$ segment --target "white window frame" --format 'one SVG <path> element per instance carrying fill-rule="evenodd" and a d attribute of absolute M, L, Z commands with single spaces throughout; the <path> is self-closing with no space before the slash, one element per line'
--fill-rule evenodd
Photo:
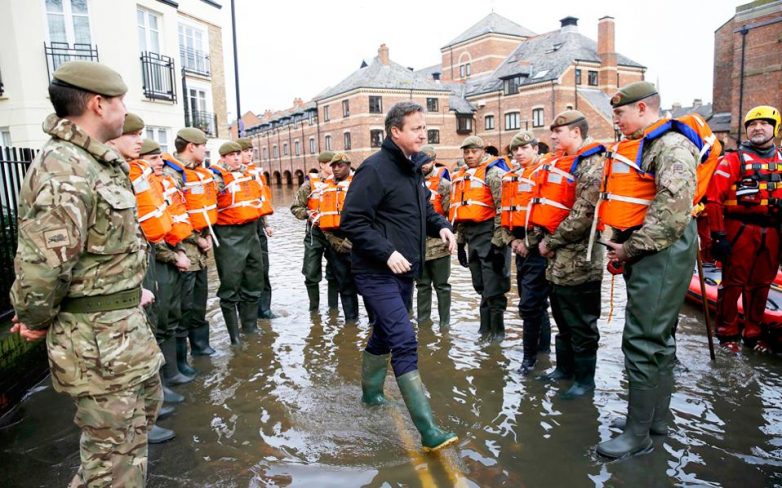
<path fill-rule="evenodd" d="M 494 130 L 496 126 L 494 114 L 488 114 L 484 116 L 484 130 Z M 491 126 L 487 123 L 491 120 Z"/>
<path fill-rule="evenodd" d="M 301 144 L 299 140 L 297 139 L 295 140 L 294 141 L 294 155 L 298 157 L 299 156 L 301 155 Z"/>
<path fill-rule="evenodd" d="M 325 150 L 328 151 L 332 151 L 332 145 L 333 147 L 332 140 L 332 136 L 330 135 L 325 135 L 324 138 L 324 142 Z"/>
<path fill-rule="evenodd" d="M 532 110 L 532 127 L 536 128 L 538 127 L 542 127 L 546 124 L 544 123 L 545 117 L 545 112 L 543 107 L 534 107 Z M 539 114 L 539 121 L 537 115 Z"/>
<path fill-rule="evenodd" d="M 352 148 L 352 138 L 351 133 L 350 131 L 346 131 L 344 132 L 343 133 L 343 149 L 347 151 L 351 150 Z M 349 144 L 344 144 L 347 142 Z"/>
<path fill-rule="evenodd" d="M 518 130 L 520 127 L 520 120 L 521 122 L 520 112 L 516 111 L 506 112 L 504 115 L 504 130 Z M 509 124 L 513 118 L 515 118 L 515 124 Z M 510 117 L 514 115 L 515 117 Z"/>
<path fill-rule="evenodd" d="M 163 40 L 162 23 L 162 15 L 156 12 L 141 6 L 137 6 L 137 29 L 139 37 L 139 52 L 153 52 L 161 55 L 161 41 Z M 150 37 L 151 32 L 156 32 L 157 36 L 157 46 L 153 48 Z M 157 29 L 153 29 L 149 24 L 149 17 L 155 17 L 157 21 Z M 143 25 L 138 22 L 138 16 L 139 12 L 143 15 L 144 19 Z M 141 30 L 143 30 L 144 42 L 142 47 L 142 45 Z"/>
<path fill-rule="evenodd" d="M 151 126 L 147 125 L 144 130 L 145 138 L 154 140 L 160 144 L 162 152 L 170 152 L 170 149 L 172 140 L 170 137 L 170 128 L 157 126 Z"/>
<path fill-rule="evenodd" d="M 201 42 L 200 46 L 192 47 L 193 51 L 202 53 L 205 57 L 209 57 L 209 35 L 207 29 L 203 26 L 196 23 L 183 21 L 183 19 L 180 19 L 177 27 L 177 37 L 180 49 L 183 47 L 187 49 L 189 47 L 186 42 L 187 38 L 187 32 L 183 32 L 183 29 L 190 29 L 194 32 L 192 37 L 194 45 L 196 37 L 195 34 L 197 32 L 201 34 Z M 192 66 L 183 59 L 180 52 L 180 66 L 189 69 L 199 72 L 206 71 L 205 67 Z"/>
<path fill-rule="evenodd" d="M 310 137 L 309 140 L 309 150 L 310 154 L 315 154 L 316 150 L 315 138 L 314 137 Z"/>
<path fill-rule="evenodd" d="M 62 0 L 63 8 L 63 13 L 66 39 L 65 41 L 71 46 L 76 43 L 73 21 L 73 14 L 71 0 Z M 45 30 L 46 38 L 49 43 L 54 42 L 63 42 L 61 41 L 52 41 L 50 33 L 49 21 L 48 17 L 49 13 L 46 3 L 46 0 L 41 0 L 43 5 L 44 21 L 46 28 Z M 86 16 L 88 21 L 89 45 L 94 45 L 93 41 L 94 37 L 92 30 L 92 22 L 91 15 L 90 0 L 85 0 L 87 7 L 87 12 Z M 83 14 L 77 14 L 77 16 L 83 16 Z"/>
<path fill-rule="evenodd" d="M 10 128 L 8 127 L 0 127 L 0 146 L 2 146 L 7 147 L 12 145 L 10 133 Z"/>

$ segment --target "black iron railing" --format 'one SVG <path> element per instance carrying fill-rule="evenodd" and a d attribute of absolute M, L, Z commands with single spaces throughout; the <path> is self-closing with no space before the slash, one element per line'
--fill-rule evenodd
<path fill-rule="evenodd" d="M 47 64 L 47 72 L 50 82 L 52 75 L 59 67 L 63 63 L 76 60 L 99 61 L 98 48 L 90 44 L 73 43 L 72 47 L 69 43 L 59 42 L 53 42 L 49 44 L 44 43 L 45 53 Z"/>
<path fill-rule="evenodd" d="M 174 69 L 174 59 L 170 57 L 151 52 L 142 52 L 140 58 L 141 62 L 143 86 L 144 95 L 149 99 L 176 102 L 176 95 Z"/>
<path fill-rule="evenodd" d="M 195 74 L 208 77 L 211 76 L 210 62 L 208 56 L 205 52 L 184 47 L 180 47 L 180 61 L 184 71 Z"/>
<path fill-rule="evenodd" d="M 190 112 L 186 114 L 186 118 L 185 122 L 187 127 L 195 127 L 203 131 L 207 135 L 211 137 L 218 137 L 217 128 L 217 123 L 216 114 L 209 112 L 191 110 Z"/>

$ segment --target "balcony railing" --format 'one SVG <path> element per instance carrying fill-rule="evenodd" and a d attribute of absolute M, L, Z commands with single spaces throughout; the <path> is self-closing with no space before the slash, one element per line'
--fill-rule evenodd
<path fill-rule="evenodd" d="M 204 52 L 183 47 L 180 47 L 180 60 L 184 71 L 195 74 L 208 77 L 211 76 L 210 62 L 207 53 Z"/>
<path fill-rule="evenodd" d="M 97 47 L 90 44 L 73 43 L 72 48 L 70 44 L 62 42 L 53 42 L 48 45 L 44 42 L 45 54 L 47 61 L 47 71 L 50 82 L 52 75 L 59 67 L 63 63 L 76 60 L 95 61 L 99 61 L 98 51 Z"/>
<path fill-rule="evenodd" d="M 149 99 L 176 102 L 176 96 L 174 72 L 174 62 L 173 58 L 152 52 L 141 52 L 141 61 L 144 96 Z"/>
<path fill-rule="evenodd" d="M 187 127 L 194 127 L 200 129 L 207 135 L 211 137 L 217 137 L 217 121 L 215 113 L 200 111 L 191 111 L 186 114 L 185 122 Z"/>

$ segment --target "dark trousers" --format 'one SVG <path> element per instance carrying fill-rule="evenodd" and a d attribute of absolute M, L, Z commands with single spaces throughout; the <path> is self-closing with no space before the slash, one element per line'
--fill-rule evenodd
<path fill-rule="evenodd" d="M 447 324 L 450 320 L 451 292 L 451 286 L 449 282 L 451 267 L 451 255 L 428 260 L 424 262 L 421 276 L 416 280 L 417 298 L 417 318 L 419 322 L 430 320 L 432 300 L 432 287 L 435 290 L 437 297 L 440 322 Z"/>
<path fill-rule="evenodd" d="M 344 315 L 346 320 L 358 320 L 358 296 L 353 276 L 351 272 L 351 262 L 350 253 L 341 253 L 337 251 L 329 245 L 326 251 L 328 260 L 332 264 L 332 268 L 336 280 L 339 293 L 342 300 L 342 304 Z"/>
<path fill-rule="evenodd" d="M 161 343 L 175 336 L 181 327 L 182 313 L 182 292 L 183 274 L 172 263 L 156 262 L 156 275 L 158 291 L 156 298 L 156 303 L 158 303 L 158 317 L 156 335 L 157 343 Z"/>
<path fill-rule="evenodd" d="M 221 245 L 213 250 L 220 283 L 217 293 L 221 305 L 234 304 L 241 302 L 251 302 L 253 307 L 257 306 L 257 302 L 261 296 L 263 280 L 262 276 L 263 268 L 262 247 L 255 237 L 257 222 L 252 222 L 240 225 L 220 225 L 213 227 Z"/>
<path fill-rule="evenodd" d="M 367 307 L 375 315 L 375 320 L 370 338 L 366 347 L 366 351 L 374 355 L 382 355 L 391 353 L 391 364 L 397 377 L 411 371 L 417 370 L 417 342 L 416 335 L 408 315 L 406 299 L 412 293 L 413 281 L 411 277 L 399 277 L 388 274 L 357 274 L 355 278 L 355 283 Z"/>
<path fill-rule="evenodd" d="M 551 326 L 548 314 L 548 299 L 552 288 L 546 277 L 547 258 L 542 257 L 535 249 L 530 251 L 526 257 L 517 255 L 515 259 L 517 286 L 520 299 L 519 304 L 519 314 L 523 321 L 523 346 L 525 358 L 534 358 L 539 350 L 549 349 L 551 338 Z"/>
<path fill-rule="evenodd" d="M 189 331 L 208 324 L 205 317 L 207 303 L 208 289 L 207 268 L 205 267 L 201 270 L 182 273 L 181 306 L 181 315 L 182 319 L 176 333 L 177 337 L 188 337 Z"/>
<path fill-rule="evenodd" d="M 258 235 L 261 247 L 261 260 L 262 274 L 260 298 L 258 305 L 258 315 L 270 312 L 272 296 L 272 289 L 269 274 L 269 259 L 268 240 L 263 226 L 261 225 L 259 220 L 257 225 L 258 227 Z"/>
<path fill-rule="evenodd" d="M 330 282 L 335 279 L 333 273 L 332 267 L 326 252 L 328 244 L 321 230 L 315 227 L 305 233 L 304 244 L 304 254 L 302 268 L 302 273 L 305 279 L 305 284 L 307 287 L 314 286 L 318 286 L 323 277 L 322 266 L 322 261 L 325 254 L 327 261 L 325 275 L 326 280 Z"/>
<path fill-rule="evenodd" d="M 569 357 L 582 356 L 595 356 L 600 336 L 597 324 L 601 311 L 601 281 L 593 281 L 572 286 L 552 285 L 551 296 L 552 312 L 558 328 L 557 344 L 563 343 Z"/>

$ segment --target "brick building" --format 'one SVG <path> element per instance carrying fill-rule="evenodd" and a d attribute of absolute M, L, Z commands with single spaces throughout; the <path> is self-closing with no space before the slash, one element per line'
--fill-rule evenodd
<path fill-rule="evenodd" d="M 645 67 L 615 51 L 614 18 L 607 16 L 599 20 L 597 42 L 579 33 L 576 17 L 563 18 L 559 30 L 538 34 L 492 12 L 441 48 L 441 63 L 415 71 L 391 60 L 388 46 L 382 44 L 373 60 L 364 60 L 358 69 L 335 86 L 324 90 L 307 103 L 299 99 L 287 110 L 259 115 L 261 123 L 248 126 L 249 116 L 242 117 L 248 134 L 253 137 L 258 157 L 274 183 L 301 183 L 307 170 L 316 166 L 316 155 L 322 150 L 347 151 L 357 165 L 377 149 L 385 136 L 384 117 L 386 110 L 399 101 L 410 100 L 425 106 L 429 142 L 437 147 L 438 158 L 452 163 L 461 157 L 460 143 L 467 135 L 476 134 L 501 150 L 509 143 L 512 135 L 521 129 L 533 130 L 543 142 L 549 142 L 548 124 L 556 113 L 572 107 L 583 111 L 590 121 L 590 135 L 601 140 L 613 140 L 616 136 L 611 119 L 610 97 L 619 85 L 643 79 Z"/>
<path fill-rule="evenodd" d="M 746 137 L 741 123 L 746 112 L 756 105 L 772 105 L 782 110 L 782 0 L 759 0 L 736 7 L 736 15 L 715 31 L 713 104 L 715 115 L 709 123 L 728 148 L 735 148 L 738 142 Z"/>

